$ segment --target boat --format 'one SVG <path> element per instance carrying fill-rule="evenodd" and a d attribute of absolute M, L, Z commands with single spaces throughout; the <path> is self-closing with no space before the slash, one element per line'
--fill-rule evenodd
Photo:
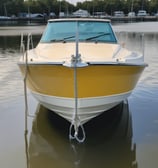
<path fill-rule="evenodd" d="M 27 47 L 26 52 L 21 57 L 18 64 L 23 76 L 25 76 L 27 72 L 26 84 L 35 98 L 45 107 L 56 113 L 73 124 L 76 129 L 90 120 L 112 108 L 128 98 L 134 89 L 143 71 L 147 65 L 144 61 L 144 55 L 141 53 L 137 53 L 129 50 L 119 43 L 111 25 L 110 20 L 89 18 L 63 18 L 61 19 L 53 19 L 49 20 L 40 41 L 35 48 L 31 48 Z"/>

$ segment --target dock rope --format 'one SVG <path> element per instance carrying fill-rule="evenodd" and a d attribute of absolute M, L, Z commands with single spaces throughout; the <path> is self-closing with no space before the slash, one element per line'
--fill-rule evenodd
<path fill-rule="evenodd" d="M 25 35 L 21 34 L 21 38 L 20 51 L 23 55 L 22 56 L 24 57 L 22 57 L 24 64 L 25 67 L 24 72 L 24 76 L 23 80 L 24 86 L 24 92 L 25 108 L 25 129 L 24 134 L 25 142 L 25 146 L 26 162 L 27 168 L 30 168 L 30 158 L 28 148 L 29 144 L 28 146 L 28 117 L 34 117 L 34 116 L 29 114 L 28 106 L 27 89 L 27 83 L 28 67 L 28 51 L 30 47 L 30 44 L 33 49 L 33 44 L 32 35 L 30 34 L 28 34 L 27 38 L 27 42 L 26 51 L 25 48 L 24 40 L 24 36 Z M 30 43 L 31 41 L 31 45 Z"/>
<path fill-rule="evenodd" d="M 69 139 L 72 140 L 70 139 L 75 139 L 80 143 L 84 142 L 86 136 L 85 135 L 84 127 L 83 126 L 80 121 L 80 119 L 78 115 L 78 91 L 77 87 L 78 89 L 77 84 L 77 67 L 75 62 L 74 67 L 74 86 L 75 102 L 75 108 L 73 116 L 72 122 L 69 129 Z M 80 139 L 79 136 L 79 131 L 80 129 L 82 133 L 82 137 Z M 75 61 L 76 63 L 76 60 Z"/>
<path fill-rule="evenodd" d="M 70 140 L 75 139 L 80 143 L 84 142 L 85 138 L 86 138 L 84 128 L 80 121 L 80 119 L 78 115 L 78 91 L 77 74 L 77 65 L 79 58 L 79 54 L 78 50 L 79 46 L 79 26 L 77 21 L 77 26 L 76 30 L 77 28 L 76 35 L 76 56 L 72 56 L 72 58 L 71 62 L 74 68 L 74 92 L 75 104 L 75 108 L 72 120 L 72 122 L 69 129 L 69 138 Z M 80 139 L 79 134 L 79 130 L 83 131 L 82 132 L 82 136 Z"/>
<path fill-rule="evenodd" d="M 26 84 L 27 76 L 28 68 L 27 64 L 28 60 L 27 55 L 27 51 L 25 54 L 25 52 L 24 37 L 22 33 L 21 36 L 21 41 L 20 50 L 23 55 L 23 61 L 25 61 L 25 69 L 24 73 L 25 71 L 23 80 L 24 86 L 24 94 L 25 108 L 25 133 L 26 135 L 28 131 L 27 127 L 28 129 L 27 115 L 28 117 L 28 107 L 27 92 L 27 88 Z M 28 44 L 27 45 L 28 47 Z"/>
<path fill-rule="evenodd" d="M 28 66 L 28 51 L 30 47 L 30 41 L 31 43 L 31 47 L 33 47 L 32 35 L 30 34 L 28 34 L 27 39 L 27 44 L 26 48 L 28 49 L 25 50 L 24 40 L 24 36 L 25 35 L 21 34 L 21 38 L 20 51 L 23 55 L 23 60 L 25 64 L 24 76 L 23 80 L 24 86 L 24 93 L 25 109 L 25 133 L 26 135 L 28 131 L 27 127 L 28 129 L 28 124 L 27 117 L 34 117 L 34 116 L 29 114 L 28 108 L 28 104 L 27 91 L 27 82 Z"/>

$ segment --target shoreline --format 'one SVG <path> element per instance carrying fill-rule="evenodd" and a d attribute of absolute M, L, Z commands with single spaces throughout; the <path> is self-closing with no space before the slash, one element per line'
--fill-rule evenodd
<path fill-rule="evenodd" d="M 26 35 L 30 34 L 35 35 L 41 35 L 44 30 L 44 29 L 46 25 L 34 26 L 30 25 L 32 26 L 1 26 L 0 29 L 0 36 L 21 36 L 21 34 Z"/>
<path fill-rule="evenodd" d="M 152 33 L 158 34 L 158 22 L 138 22 L 136 23 L 124 23 L 116 24 L 112 25 L 114 32 L 121 32 L 134 33 L 138 32 L 136 33 L 154 34 Z M 26 35 L 30 34 L 35 35 L 42 35 L 43 32 L 46 26 L 47 25 L 34 25 L 36 26 L 29 25 L 31 26 L 1 26 L 0 29 L 0 36 L 20 36 L 21 34 Z"/>
<path fill-rule="evenodd" d="M 158 22 L 134 22 L 132 23 L 118 24 L 113 26 L 114 31 L 117 32 L 122 32 L 133 33 L 137 33 L 152 34 L 158 34 Z"/>

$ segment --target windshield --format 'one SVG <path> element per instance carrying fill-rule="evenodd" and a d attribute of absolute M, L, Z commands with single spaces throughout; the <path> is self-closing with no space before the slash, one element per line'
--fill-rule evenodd
<path fill-rule="evenodd" d="M 116 39 L 111 27 L 110 23 L 106 22 L 96 21 L 58 21 L 56 22 L 49 22 L 45 31 L 41 39 L 41 42 L 45 43 L 58 42 L 70 42 L 75 41 L 76 37 L 76 32 L 78 29 L 78 37 L 80 42 L 92 41 L 99 42 L 107 42 L 116 43 Z"/>

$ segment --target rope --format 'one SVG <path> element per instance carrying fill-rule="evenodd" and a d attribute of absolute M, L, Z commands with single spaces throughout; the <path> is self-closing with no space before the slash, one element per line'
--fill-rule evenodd
<path fill-rule="evenodd" d="M 80 125 L 76 127 L 76 124 L 72 123 L 71 124 L 69 130 L 69 139 L 72 140 L 76 139 L 79 143 L 83 143 L 85 141 L 86 137 L 83 125 L 82 124 L 78 124 Z M 82 133 L 82 137 L 79 137 L 79 129 L 80 129 Z M 73 132 L 74 130 L 74 134 Z"/>
<path fill-rule="evenodd" d="M 25 53 L 25 47 L 23 38 L 23 34 L 22 33 L 21 38 L 20 52 L 22 52 L 23 56 L 23 61 L 25 61 L 25 72 L 23 80 L 24 86 L 24 92 L 25 108 L 25 129 L 24 134 L 25 142 L 25 146 L 26 160 L 27 168 L 30 168 L 29 159 L 30 159 L 28 149 L 28 137 L 27 139 L 28 133 L 28 118 L 27 118 L 28 116 L 32 117 L 33 116 L 29 115 L 28 108 L 27 90 L 27 85 L 26 83 L 28 71 L 28 51 L 30 43 L 30 35 L 28 35 L 27 45 L 27 49 Z"/>
<path fill-rule="evenodd" d="M 28 109 L 28 105 L 27 90 L 27 83 L 26 85 L 28 70 L 28 52 L 30 44 L 30 40 L 32 40 L 32 38 L 30 34 L 28 34 L 27 45 L 27 49 L 25 53 L 25 47 L 23 37 L 23 33 L 21 36 L 21 40 L 20 51 L 22 52 L 23 56 L 23 61 L 25 61 L 25 72 L 23 80 L 24 84 L 24 92 L 25 108 L 25 132 L 28 132 L 28 128 L 27 130 L 28 126 L 27 118 L 28 116 L 31 117 L 35 117 L 31 115 L 30 116 Z"/>
<path fill-rule="evenodd" d="M 72 139 L 76 139 L 79 143 L 84 142 L 85 138 L 85 133 L 83 125 L 80 122 L 80 120 L 78 114 L 78 92 L 77 77 L 77 64 L 79 55 L 78 52 L 79 34 L 78 25 L 78 21 L 77 23 L 76 39 L 76 55 L 73 59 L 72 61 L 74 68 L 74 90 L 75 104 L 75 108 L 73 117 L 72 122 L 69 129 L 69 136 L 70 140 Z M 78 136 L 79 129 L 80 127 L 83 135 L 82 139 L 81 140 Z M 72 135 L 72 130 L 74 130 L 74 135 Z"/>
<path fill-rule="evenodd" d="M 28 112 L 28 108 L 27 93 L 27 85 L 26 87 L 27 72 L 28 71 L 27 68 L 28 70 L 27 63 L 28 59 L 27 56 L 27 51 L 26 54 L 26 58 L 25 56 L 24 58 L 25 52 L 25 47 L 23 37 L 23 33 L 21 36 L 21 40 L 20 51 L 22 52 L 23 56 L 23 60 L 25 61 L 25 68 L 25 72 L 23 80 L 24 84 L 24 93 L 25 107 L 25 133 L 29 132 L 28 131 L 27 127 L 28 129 L 28 125 L 27 122 L 28 124 L 27 120 Z M 24 59 L 25 58 L 25 60 Z"/>

